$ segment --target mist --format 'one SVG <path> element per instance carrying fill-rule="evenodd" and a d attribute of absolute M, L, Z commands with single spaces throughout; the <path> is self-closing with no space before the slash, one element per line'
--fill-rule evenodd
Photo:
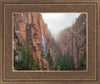
<path fill-rule="evenodd" d="M 76 20 L 79 16 L 81 13 L 41 13 L 44 21 L 47 25 L 48 26 L 48 30 L 50 31 L 52 36 L 53 36 L 54 39 L 57 39 L 61 30 L 65 30 L 63 29 L 70 27 L 74 24 Z"/>

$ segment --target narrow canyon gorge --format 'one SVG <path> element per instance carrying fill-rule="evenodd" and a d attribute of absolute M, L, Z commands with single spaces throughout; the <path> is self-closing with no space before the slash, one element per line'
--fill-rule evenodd
<path fill-rule="evenodd" d="M 59 39 L 55 40 L 51 34 L 51 33 L 48 28 L 47 24 L 45 23 L 41 14 L 39 13 L 17 13 L 13 15 L 14 25 L 13 24 L 14 42 L 13 40 L 14 44 L 14 66 L 16 70 L 22 70 L 24 69 L 20 68 L 18 64 L 22 63 L 20 62 L 23 55 L 24 60 L 26 58 L 25 56 L 29 56 L 32 55 L 32 57 L 30 58 L 26 57 L 28 58 L 26 60 L 28 65 L 29 64 L 31 63 L 27 60 L 31 60 L 33 59 L 33 63 L 31 64 L 35 65 L 31 68 L 34 70 L 86 70 L 86 14 L 80 14 L 80 15 L 76 20 L 75 22 L 71 27 L 63 29 L 61 32 L 60 30 Z M 21 64 L 22 68 L 23 67 L 25 66 L 24 61 L 22 66 Z M 29 50 L 25 52 L 25 50 L 27 47 Z M 24 55 L 25 53 L 28 54 L 24 56 Z M 24 46 L 23 48 L 22 50 L 22 46 Z M 65 24 L 67 23 L 66 21 Z M 71 67 L 66 67 L 69 66 Z M 26 67 L 28 67 L 27 65 Z M 37 68 L 34 68 L 35 67 Z"/>

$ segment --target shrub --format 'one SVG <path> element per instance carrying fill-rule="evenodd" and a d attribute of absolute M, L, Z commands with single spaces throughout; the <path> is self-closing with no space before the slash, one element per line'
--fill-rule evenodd
<path fill-rule="evenodd" d="M 36 70 L 37 69 L 37 65 L 36 67 L 34 60 L 33 55 L 30 48 L 28 46 L 26 49 L 26 46 L 23 46 L 19 47 L 18 45 L 17 50 L 18 51 L 21 53 L 21 58 L 20 62 L 16 62 L 15 60 L 14 65 L 15 69 L 20 70 Z"/>
<path fill-rule="evenodd" d="M 36 24 L 31 23 L 26 25 L 30 26 L 34 26 Z"/>

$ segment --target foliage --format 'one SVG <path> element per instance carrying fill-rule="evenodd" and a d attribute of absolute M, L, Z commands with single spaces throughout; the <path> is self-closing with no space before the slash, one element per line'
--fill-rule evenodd
<path fill-rule="evenodd" d="M 50 66 L 50 70 L 54 70 L 55 69 L 54 66 Z"/>
<path fill-rule="evenodd" d="M 34 26 L 35 31 L 39 31 L 35 28 Z"/>
<path fill-rule="evenodd" d="M 37 65 L 35 65 L 33 56 L 31 51 L 29 47 L 26 48 L 26 46 L 18 46 L 17 49 L 17 51 L 21 53 L 21 61 L 20 62 L 16 62 L 15 60 L 14 65 L 17 70 L 36 70 L 38 68 Z"/>
<path fill-rule="evenodd" d="M 84 50 L 83 56 L 81 58 L 80 63 L 80 67 L 79 65 L 78 70 L 85 70 L 86 68 L 86 62 L 85 64 L 86 58 L 86 50 Z"/>
<path fill-rule="evenodd" d="M 30 26 L 32 25 L 33 26 L 36 24 L 31 23 L 26 25 Z"/>
<path fill-rule="evenodd" d="M 64 70 L 75 70 L 74 63 L 73 56 L 69 57 L 69 52 L 66 52 L 68 53 L 63 56 L 58 58 L 59 59 L 57 65 L 55 67 L 56 71 L 57 69 Z"/>
<path fill-rule="evenodd" d="M 34 26 L 33 29 L 37 32 L 39 30 L 35 28 L 35 26 L 36 24 L 31 23 L 26 25 L 30 26 Z"/>
<path fill-rule="evenodd" d="M 47 38 L 47 41 L 50 42 L 50 39 Z"/>
<path fill-rule="evenodd" d="M 38 33 L 33 33 L 34 36 L 38 35 L 36 34 Z"/>
<path fill-rule="evenodd" d="M 42 45 L 41 47 L 41 57 L 44 58 L 45 56 Z"/>
<path fill-rule="evenodd" d="M 53 63 L 54 65 L 53 60 L 53 59 L 51 55 L 50 54 L 50 50 L 48 50 L 47 59 L 48 60 L 50 69 L 53 69 Z"/>
<path fill-rule="evenodd" d="M 60 70 L 61 68 L 61 66 L 57 65 L 55 66 L 55 70 Z"/>

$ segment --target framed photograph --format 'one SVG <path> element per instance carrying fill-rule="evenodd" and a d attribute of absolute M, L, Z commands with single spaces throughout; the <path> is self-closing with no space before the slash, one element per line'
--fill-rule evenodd
<path fill-rule="evenodd" d="M 13 13 L 13 24 L 12 22 L 13 26 L 13 54 L 14 52 L 13 61 L 13 70 L 17 71 L 21 70 L 22 71 L 27 71 L 29 70 L 34 71 L 40 70 L 44 71 L 48 70 L 49 71 L 53 70 L 62 71 L 68 71 L 66 70 L 72 71 L 70 70 L 76 71 L 83 70 L 87 70 L 87 55 L 86 57 L 87 49 L 87 44 L 86 39 L 87 33 L 86 35 L 87 25 L 87 14 L 85 13 L 43 13 L 35 13 L 31 12 L 33 13 Z"/>
<path fill-rule="evenodd" d="M 46 0 L 37 0 L 39 1 L 33 0 L 28 1 L 18 0 L 13 0 L 15 1 L 9 0 L 10 1 L 5 0 L 5 1 L 1 0 L 0 5 L 1 10 L 0 11 L 0 23 L 1 21 L 0 30 L 0 68 L 0 83 L 3 84 L 9 83 L 10 84 L 35 84 L 35 83 L 39 84 L 43 83 L 44 84 L 67 84 L 65 83 L 72 84 L 81 84 L 79 83 L 86 84 L 99 84 L 100 82 L 100 67 L 99 69 L 100 64 L 99 59 L 100 61 L 99 53 L 100 55 L 99 34 L 100 30 L 99 27 L 99 11 L 100 9 L 99 5 L 100 1 L 98 0 L 85 0 L 81 1 L 75 0 L 77 1 L 71 0 L 50 0 L 44 1 Z"/>

